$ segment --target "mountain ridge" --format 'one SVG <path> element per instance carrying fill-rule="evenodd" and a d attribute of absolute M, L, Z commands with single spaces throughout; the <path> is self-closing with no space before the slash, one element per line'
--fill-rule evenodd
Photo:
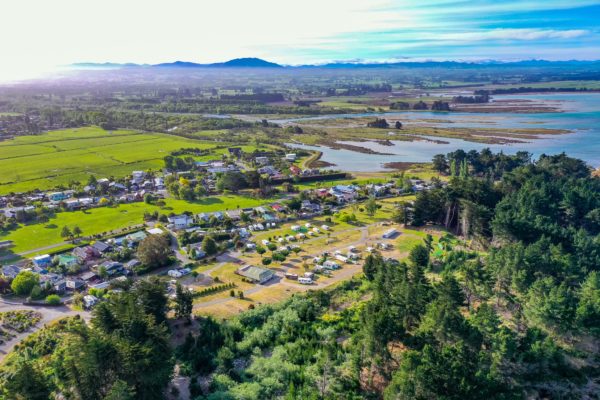
<path fill-rule="evenodd" d="M 298 69 L 302 68 L 313 69 L 319 68 L 336 69 L 371 68 L 386 68 L 405 67 L 409 68 L 440 67 L 448 68 L 457 67 L 514 67 L 559 66 L 576 65 L 580 66 L 587 65 L 600 65 L 600 60 L 574 60 L 554 61 L 537 59 L 513 61 L 488 60 L 480 61 L 459 61 L 455 60 L 437 61 L 416 61 L 362 62 L 339 61 L 319 64 L 284 65 L 253 57 L 244 57 L 216 63 L 199 63 L 179 60 L 172 62 L 153 64 L 121 63 L 104 62 L 100 63 L 88 62 L 74 63 L 69 67 L 80 68 L 195 68 L 257 68 Z"/>

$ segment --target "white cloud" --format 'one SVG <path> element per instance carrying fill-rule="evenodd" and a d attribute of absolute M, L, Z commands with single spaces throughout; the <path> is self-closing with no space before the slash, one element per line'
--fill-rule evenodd
<path fill-rule="evenodd" d="M 483 30 L 469 32 L 447 33 L 439 35 L 439 39 L 446 40 L 469 41 L 504 40 L 521 40 L 525 41 L 532 40 L 557 39 L 571 39 L 590 34 L 589 30 L 563 30 L 541 29 L 501 29 Z"/>

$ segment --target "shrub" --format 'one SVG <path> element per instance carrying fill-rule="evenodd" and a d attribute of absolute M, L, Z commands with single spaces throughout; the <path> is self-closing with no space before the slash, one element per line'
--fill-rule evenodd
<path fill-rule="evenodd" d="M 48 295 L 45 300 L 47 304 L 52 305 L 60 305 L 62 302 L 60 296 L 59 296 L 55 294 L 51 294 L 53 295 Z"/>

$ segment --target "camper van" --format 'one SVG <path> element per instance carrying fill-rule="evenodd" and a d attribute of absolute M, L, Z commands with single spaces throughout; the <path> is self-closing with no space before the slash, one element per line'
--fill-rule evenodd
<path fill-rule="evenodd" d="M 313 280 L 311 278 L 303 277 L 299 277 L 298 280 L 299 283 L 302 284 L 309 285 L 313 283 Z"/>

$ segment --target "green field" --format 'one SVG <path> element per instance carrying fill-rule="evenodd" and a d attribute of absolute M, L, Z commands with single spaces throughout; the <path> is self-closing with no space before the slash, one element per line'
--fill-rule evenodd
<path fill-rule="evenodd" d="M 178 213 L 189 211 L 194 213 L 209 212 L 239 208 L 255 207 L 274 200 L 263 200 L 237 195 L 225 195 L 204 198 L 202 201 L 188 202 L 182 200 L 166 199 L 166 206 L 162 209 L 158 207 L 144 203 L 136 203 L 126 204 L 114 207 L 105 207 L 92 209 L 87 211 L 63 212 L 50 219 L 48 223 L 25 225 L 7 234 L 0 235 L 0 240 L 12 240 L 15 246 L 10 249 L 12 253 L 20 253 L 61 243 L 65 240 L 60 235 L 62 227 L 67 226 L 72 227 L 76 225 L 82 229 L 84 236 L 106 233 L 115 230 L 142 223 L 144 212 L 158 211 L 163 214 Z"/>
<path fill-rule="evenodd" d="M 99 128 L 92 127 L 49 132 L 41 135 L 23 136 L 0 143 L 0 195 L 12 192 L 22 192 L 37 189 L 50 189 L 62 184 L 67 184 L 72 181 L 85 182 L 90 174 L 100 177 L 120 177 L 128 175 L 134 170 L 158 169 L 163 166 L 162 158 L 172 151 L 185 147 L 210 148 L 216 146 L 214 142 L 193 140 L 165 134 L 141 133 L 133 131 L 105 131 Z"/>

